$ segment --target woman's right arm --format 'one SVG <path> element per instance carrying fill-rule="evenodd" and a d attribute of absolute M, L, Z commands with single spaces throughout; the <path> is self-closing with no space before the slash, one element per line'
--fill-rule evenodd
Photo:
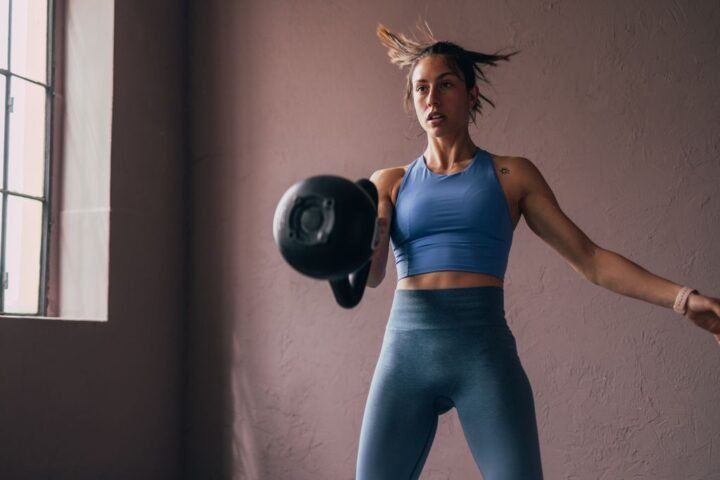
<path fill-rule="evenodd" d="M 379 242 L 371 258 L 371 265 L 368 277 L 367 286 L 374 288 L 380 285 L 385 276 L 388 256 L 389 244 L 389 226 L 391 223 L 393 211 L 393 206 L 391 198 L 391 193 L 393 185 L 393 175 L 392 169 L 383 169 L 374 172 L 370 178 L 375 185 L 378 191 L 378 216 L 380 220 L 379 227 Z"/>

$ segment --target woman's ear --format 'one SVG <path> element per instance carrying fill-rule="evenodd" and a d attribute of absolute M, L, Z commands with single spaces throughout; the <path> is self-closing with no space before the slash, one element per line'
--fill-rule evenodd
<path fill-rule="evenodd" d="M 469 91 L 469 105 L 471 111 L 474 107 L 476 103 L 479 96 L 479 89 L 477 85 L 476 83 Z"/>

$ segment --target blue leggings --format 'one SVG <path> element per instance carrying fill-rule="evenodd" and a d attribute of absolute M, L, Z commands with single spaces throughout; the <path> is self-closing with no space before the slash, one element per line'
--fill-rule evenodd
<path fill-rule="evenodd" d="M 372 381 L 362 423 L 357 468 L 357 480 L 413 480 L 419 478 L 435 435 L 438 416 L 455 406 L 474 459 L 485 480 L 543 480 L 541 461 L 532 389 L 517 354 L 515 339 L 505 320 L 503 290 L 500 286 L 441 289 L 396 289 L 380 355 Z"/>

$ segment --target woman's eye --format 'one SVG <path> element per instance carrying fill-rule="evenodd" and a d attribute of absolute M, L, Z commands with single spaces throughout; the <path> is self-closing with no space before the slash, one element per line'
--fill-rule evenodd
<path fill-rule="evenodd" d="M 452 86 L 452 82 L 446 81 L 448 82 L 443 82 L 442 85 L 444 88 L 450 88 Z"/>

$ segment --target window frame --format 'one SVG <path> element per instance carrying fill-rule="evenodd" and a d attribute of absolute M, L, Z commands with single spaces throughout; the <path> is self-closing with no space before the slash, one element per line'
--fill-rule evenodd
<path fill-rule="evenodd" d="M 0 220 L 2 227 L 0 238 L 0 315 L 7 316 L 32 317 L 46 316 L 48 312 L 49 266 L 53 215 L 53 185 L 54 145 L 55 93 L 56 31 L 55 0 L 46 0 L 46 16 L 47 20 L 46 31 L 46 84 L 12 72 L 12 22 L 13 0 L 8 0 L 8 36 L 7 69 L 1 69 L 0 74 L 6 77 L 5 94 L 5 105 L 4 142 L 2 156 L 3 180 L 0 190 L 3 199 Z M 11 90 L 13 77 L 41 87 L 45 90 L 44 178 L 43 197 L 38 197 L 20 192 L 8 191 L 9 139 L 11 116 Z M 7 254 L 7 215 L 8 201 L 9 197 L 25 198 L 38 201 L 42 204 L 39 275 L 36 311 L 29 313 L 5 311 L 5 293 L 8 274 L 5 270 Z"/>

